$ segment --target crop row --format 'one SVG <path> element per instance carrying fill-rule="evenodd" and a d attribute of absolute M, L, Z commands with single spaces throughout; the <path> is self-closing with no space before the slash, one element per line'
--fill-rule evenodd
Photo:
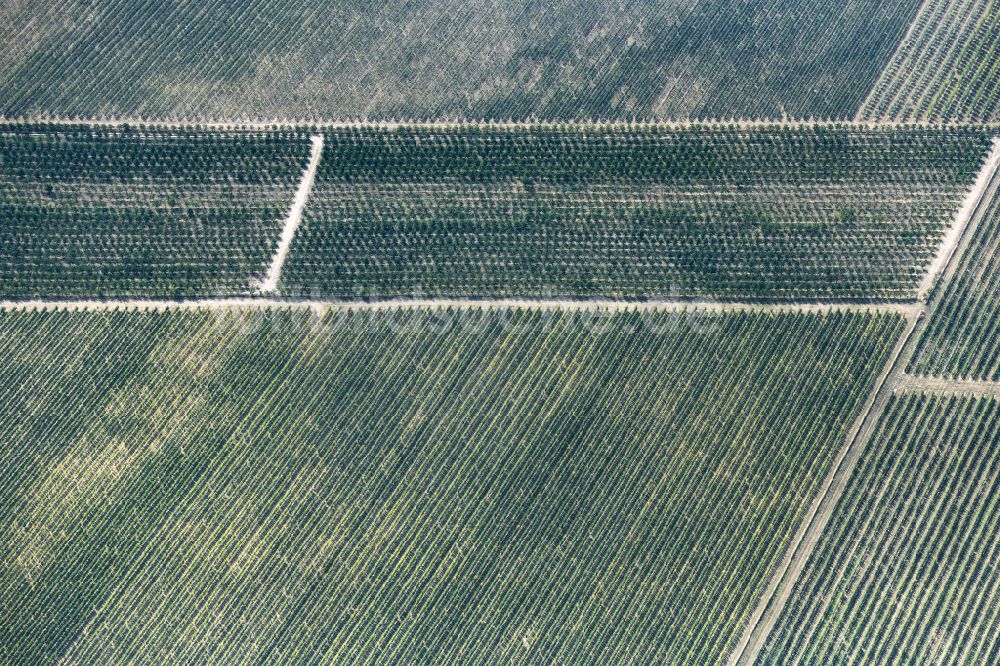
<path fill-rule="evenodd" d="M 0 312 L 0 403 L 2 438 L 0 576 L 0 661 L 7 663 L 251 663 L 716 662 L 731 649 L 904 323 L 897 316 L 836 313 L 824 315 L 617 313 L 593 329 L 566 312 L 482 311 L 476 325 L 442 329 L 454 311 L 384 312 L 354 323 L 284 310 L 192 312 Z"/>
<path fill-rule="evenodd" d="M 19 125 L 0 127 L 0 289 L 0 298 L 123 296 L 168 297 L 250 292 L 253 276 L 262 276 L 280 235 L 281 226 L 308 156 L 308 137 L 294 132 L 208 132 L 197 130 L 104 129 Z"/>
<path fill-rule="evenodd" d="M 0 32 L 11 37 L 0 48 L 0 115 L 9 118 L 84 117 L 129 117 L 212 120 L 485 118 L 490 119 L 769 118 L 851 118 L 892 53 L 919 5 L 919 0 L 853 0 L 848 8 L 822 0 L 684 0 L 595 3 L 582 0 L 556 0 L 544 3 L 495 2 L 486 4 L 440 0 L 415 3 L 363 4 L 318 0 L 307 4 L 276 0 L 207 0 L 197 3 L 152 4 L 143 0 L 66 0 L 57 12 L 44 3 L 18 3 L 0 9 Z"/>
<path fill-rule="evenodd" d="M 807 663 L 891 663 L 990 664 L 1000 661 L 1000 603 L 1000 573 L 996 567 L 1000 534 L 1000 404 L 997 400 L 925 395 L 901 395 L 891 401 L 850 482 L 757 663 L 764 664 Z"/>
<path fill-rule="evenodd" d="M 909 36 L 900 46 L 885 72 L 862 107 L 861 117 L 871 119 L 1000 122 L 1000 42 L 996 39 L 1000 23 L 1000 8 L 996 2 L 979 0 L 933 0 L 924 4 Z"/>
<path fill-rule="evenodd" d="M 979 168 L 989 137 L 976 130 L 807 128 L 647 127 L 574 128 L 566 126 L 502 129 L 485 127 L 444 130 L 358 128 L 328 131 L 316 182 L 281 282 L 287 289 L 346 297 L 371 292 L 376 296 L 409 296 L 417 293 L 475 297 L 543 295 L 642 298 L 682 295 L 770 300 L 822 298 L 910 299 L 940 237 Z"/>
<path fill-rule="evenodd" d="M 954 378 L 1000 380 L 1000 198 L 995 187 L 986 194 L 989 203 L 980 217 L 975 231 L 952 279 L 946 286 L 934 315 L 929 321 L 908 369 L 915 374 L 943 375 Z"/>

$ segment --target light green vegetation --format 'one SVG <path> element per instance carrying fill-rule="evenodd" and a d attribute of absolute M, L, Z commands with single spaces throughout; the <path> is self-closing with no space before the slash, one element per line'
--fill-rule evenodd
<path fill-rule="evenodd" d="M 992 187 L 981 219 L 958 266 L 953 279 L 946 285 L 940 304 L 931 319 L 910 364 L 909 372 L 926 375 L 941 375 L 954 378 L 1000 380 L 1000 198 Z"/>
<path fill-rule="evenodd" d="M 365 325 L 301 311 L 203 310 L 186 312 L 3 312 L 0 316 L 0 464 L 0 609 L 0 661 L 7 663 L 525 663 L 713 663 L 731 649 L 903 328 L 897 316 L 835 313 L 823 315 L 620 313 L 587 323 L 570 312 L 490 311 L 450 327 L 448 311 L 366 313 Z"/>
<path fill-rule="evenodd" d="M 34 0 L 9 0 L 0 5 L 0 114 L 9 117 L 128 117 L 217 120 L 490 118 L 495 119 L 763 118 L 852 118 L 917 11 L 919 0 L 754 0 L 632 0 L 610 3 L 581 0 L 526 1 L 424 0 L 417 2 L 363 3 L 354 0 L 149 2 L 145 0 L 70 0 L 56 4 Z"/>
<path fill-rule="evenodd" d="M 1000 543 L 1000 406 L 996 400 L 905 394 L 892 399 L 831 520 L 757 662 L 761 664 L 813 663 L 818 664 L 995 664 L 1000 658 L 999 605 L 1000 577 L 996 565 Z"/>
<path fill-rule="evenodd" d="M 990 146 L 988 132 L 972 129 L 801 127 L 696 126 L 681 128 L 618 125 L 609 127 L 423 128 L 329 130 L 311 198 L 283 274 L 282 289 L 291 294 L 386 297 L 424 295 L 475 297 L 517 296 L 602 297 L 635 299 L 689 296 L 773 301 L 809 299 L 912 300 L 946 226 L 950 225 Z"/>
<path fill-rule="evenodd" d="M 861 110 L 861 117 L 869 119 L 994 122 L 1000 122 L 1000 6 L 996 0 L 929 0 L 918 15 L 909 37 L 903 41 Z"/>
<path fill-rule="evenodd" d="M 0 299 L 124 296 L 151 298 L 248 294 L 265 273 L 309 154 L 308 136 L 296 130 L 273 132 L 209 132 L 197 129 L 115 129 L 0 124 Z"/>

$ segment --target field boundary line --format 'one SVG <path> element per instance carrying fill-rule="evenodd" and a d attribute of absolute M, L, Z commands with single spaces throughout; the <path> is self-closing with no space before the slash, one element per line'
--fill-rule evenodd
<path fill-rule="evenodd" d="M 309 160 L 294 196 L 293 203 L 285 220 L 279 242 L 265 279 L 260 285 L 260 292 L 265 293 L 276 293 L 283 267 L 289 253 L 291 243 L 300 224 L 306 204 L 314 183 L 317 169 L 321 159 L 324 141 L 322 135 L 313 135 L 311 139 L 311 148 Z"/>
<path fill-rule="evenodd" d="M 910 324 L 899 342 L 887 375 L 877 388 L 870 408 L 866 410 L 859 429 L 847 441 L 818 498 L 814 501 L 817 507 L 803 523 L 779 570 L 755 610 L 740 643 L 727 660 L 730 665 L 754 663 L 767 640 L 816 544 L 822 535 L 862 453 L 865 449 L 891 395 L 899 389 L 910 361 L 928 324 L 945 296 L 947 283 L 951 281 L 985 210 L 985 204 L 997 195 L 1000 170 L 995 168 L 989 175 L 982 196 L 975 201 L 969 221 L 962 229 L 952 251 L 947 254 L 940 272 L 941 278 L 932 293 L 929 303 L 918 302 Z"/>
<path fill-rule="evenodd" d="M 102 128 L 117 128 L 127 126 L 160 129 L 239 130 L 261 130 L 294 128 L 324 130 L 372 128 L 393 131 L 400 129 L 441 129 L 486 128 L 500 129 L 545 128 L 599 129 L 606 128 L 684 128 L 716 126 L 745 129 L 780 127 L 788 128 L 841 127 L 860 129 L 933 128 L 1000 128 L 1000 121 L 983 122 L 910 120 L 906 121 L 845 119 L 839 120 L 792 119 L 757 119 L 641 120 L 569 120 L 561 121 L 541 120 L 519 121 L 476 119 L 436 120 L 320 120 L 290 119 L 231 121 L 209 120 L 181 120 L 134 118 L 82 119 L 56 118 L 0 118 L 0 125 L 31 125 L 76 126 Z"/>
<path fill-rule="evenodd" d="M 939 248 L 918 288 L 918 300 L 924 300 L 930 292 L 943 268 L 947 266 L 974 214 L 977 210 L 1000 164 L 1000 136 L 992 139 L 992 146 L 971 189 L 967 194 L 950 228 L 946 231 Z"/>
<path fill-rule="evenodd" d="M 922 316 L 922 311 L 916 311 L 907 318 L 908 323 L 903 334 L 897 341 L 893 350 L 862 410 L 850 429 L 845 445 L 840 448 L 829 471 L 775 573 L 755 609 L 739 642 L 727 661 L 728 666 L 753 663 L 765 643 L 816 543 L 819 539 L 855 465 L 891 391 L 890 387 L 900 357 L 906 349 Z"/>
<path fill-rule="evenodd" d="M 930 5 L 939 0 L 924 0 L 919 7 L 905 33 L 893 52 L 880 72 L 878 77 L 873 84 L 871 88 L 859 107 L 854 119 L 855 122 L 864 122 L 865 113 L 864 112 L 870 102 L 876 95 L 880 84 L 887 78 L 887 73 L 895 62 L 897 57 L 910 40 L 921 18 Z"/>
<path fill-rule="evenodd" d="M 775 303 L 724 302 L 701 300 L 659 300 L 637 301 L 612 300 L 498 299 L 390 299 L 381 301 L 265 298 L 261 297 L 233 297 L 180 300 L 158 299 L 81 300 L 16 300 L 0 301 L 0 310 L 16 311 L 31 310 L 74 310 L 81 311 L 138 310 L 249 309 L 293 309 L 323 312 L 328 310 L 373 311 L 436 309 L 524 309 L 586 311 L 693 311 L 713 313 L 743 312 L 802 313 L 855 312 L 900 314 L 913 317 L 920 307 L 919 303 L 895 303 L 801 302 Z"/>
<path fill-rule="evenodd" d="M 919 376 L 905 373 L 900 376 L 895 390 L 902 392 L 910 392 L 943 393 L 947 394 L 1000 397 L 1000 382 L 984 380 L 960 379 L 952 379 L 944 377 L 930 376 Z"/>

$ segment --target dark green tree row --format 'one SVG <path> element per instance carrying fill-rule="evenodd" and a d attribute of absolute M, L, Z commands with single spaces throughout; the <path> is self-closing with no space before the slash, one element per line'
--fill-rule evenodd
<path fill-rule="evenodd" d="M 0 127 L 0 298 L 139 297 L 157 298 L 251 293 L 253 279 L 262 277 L 277 244 L 283 222 L 309 154 L 308 135 L 298 131 L 242 131 L 212 132 L 202 129 L 104 128 L 46 125 L 9 125 Z"/>
<path fill-rule="evenodd" d="M 450 296 L 541 296 L 643 298 L 690 296 L 774 301 L 825 298 L 849 300 L 911 299 L 945 227 L 950 224 L 989 147 L 989 135 L 981 130 L 932 128 L 863 129 L 831 126 L 739 128 L 735 126 L 486 127 L 442 129 L 406 128 L 391 130 L 364 127 L 329 131 L 316 183 L 284 273 L 283 284 L 289 288 L 340 297 L 368 293 L 375 298 L 420 293 Z"/>

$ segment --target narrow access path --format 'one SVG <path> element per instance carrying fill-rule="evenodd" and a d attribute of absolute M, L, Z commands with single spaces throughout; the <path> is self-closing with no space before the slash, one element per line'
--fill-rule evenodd
<path fill-rule="evenodd" d="M 269 268 L 267 275 L 260 287 L 261 293 L 273 293 L 277 291 L 282 269 L 289 253 L 290 246 L 296 231 L 301 222 L 303 212 L 313 185 L 317 169 L 321 158 L 324 141 L 322 135 L 316 135 L 311 138 L 311 149 L 310 158 L 294 197 L 293 204 L 285 221 L 278 246 Z"/>
<path fill-rule="evenodd" d="M 866 407 L 837 457 L 825 481 L 776 572 L 761 598 L 742 636 L 727 661 L 730 666 L 753 664 L 766 643 L 769 634 L 785 606 L 803 569 L 827 525 L 853 471 L 871 436 L 891 395 L 904 384 L 905 371 L 928 322 L 937 310 L 946 292 L 945 286 L 952 280 L 972 237 L 992 198 L 999 195 L 1000 171 L 990 160 L 997 152 L 997 140 L 980 174 L 985 185 L 974 187 L 968 221 L 962 225 L 956 238 L 944 238 L 938 256 L 944 256 L 943 264 L 932 263 L 923 282 L 935 283 L 935 275 L 940 274 L 940 288 L 936 289 L 925 307 L 920 300 L 910 317 L 906 332 L 897 344 L 889 363 Z"/>
<path fill-rule="evenodd" d="M 925 300 L 943 268 L 947 266 L 950 258 L 955 251 L 973 215 L 983 198 L 990 183 L 1000 164 L 1000 137 L 993 139 L 992 146 L 972 188 L 967 195 L 952 224 L 946 233 L 939 249 L 918 288 L 918 299 Z"/>
<path fill-rule="evenodd" d="M 0 310 L 72 310 L 83 311 L 124 310 L 261 309 L 307 309 L 315 311 L 349 310 L 387 311 L 405 309 L 527 309 L 585 311 L 692 311 L 712 313 L 746 312 L 791 313 L 862 312 L 899 314 L 912 317 L 921 307 L 915 303 L 854 303 L 822 302 L 756 303 L 689 300 L 660 300 L 638 301 L 611 300 L 495 299 L 394 299 L 379 301 L 364 301 L 308 299 L 289 299 L 262 297 L 233 297 L 182 300 L 154 299 L 82 300 L 17 300 L 0 301 Z"/>
<path fill-rule="evenodd" d="M 896 387 L 897 391 L 910 392 L 927 392 L 979 396 L 993 396 L 1000 397 L 1000 382 L 954 379 L 939 377 L 927 377 L 904 374 L 899 377 Z"/>
<path fill-rule="evenodd" d="M 295 127 L 320 130 L 329 129 L 377 128 L 392 131 L 402 127 L 422 129 L 489 128 L 501 129 L 578 127 L 593 128 L 658 127 L 679 129 L 712 125 L 745 129 L 764 128 L 777 126 L 790 128 L 827 127 L 844 127 L 858 129 L 867 129 L 921 127 L 1000 127 L 1000 121 L 982 122 L 935 122 L 924 120 L 896 121 L 818 120 L 778 118 L 772 119 L 738 119 L 719 121 L 709 119 L 695 120 L 648 120 L 636 121 L 612 120 L 522 121 L 490 120 L 439 120 L 417 121 L 401 119 L 386 120 L 330 121 L 310 121 L 302 119 L 280 119 L 247 121 L 243 122 L 209 120 L 199 121 L 144 118 L 82 119 L 58 118 L 0 118 L 0 123 L 11 125 L 44 124 L 61 126 L 120 127 L 125 125 L 167 129 L 193 128 L 211 130 L 266 130 L 278 127 L 284 128 Z"/>
<path fill-rule="evenodd" d="M 728 665 L 753 664 L 787 601 L 799 576 L 821 535 L 871 434 L 895 384 L 895 376 L 906 363 L 913 348 L 909 344 L 923 315 L 922 308 L 909 315 L 905 332 L 897 342 L 889 359 L 846 439 L 846 445 L 841 448 L 834 459 L 830 470 L 808 510 L 777 570 L 765 590 L 739 642 L 727 661 Z"/>

